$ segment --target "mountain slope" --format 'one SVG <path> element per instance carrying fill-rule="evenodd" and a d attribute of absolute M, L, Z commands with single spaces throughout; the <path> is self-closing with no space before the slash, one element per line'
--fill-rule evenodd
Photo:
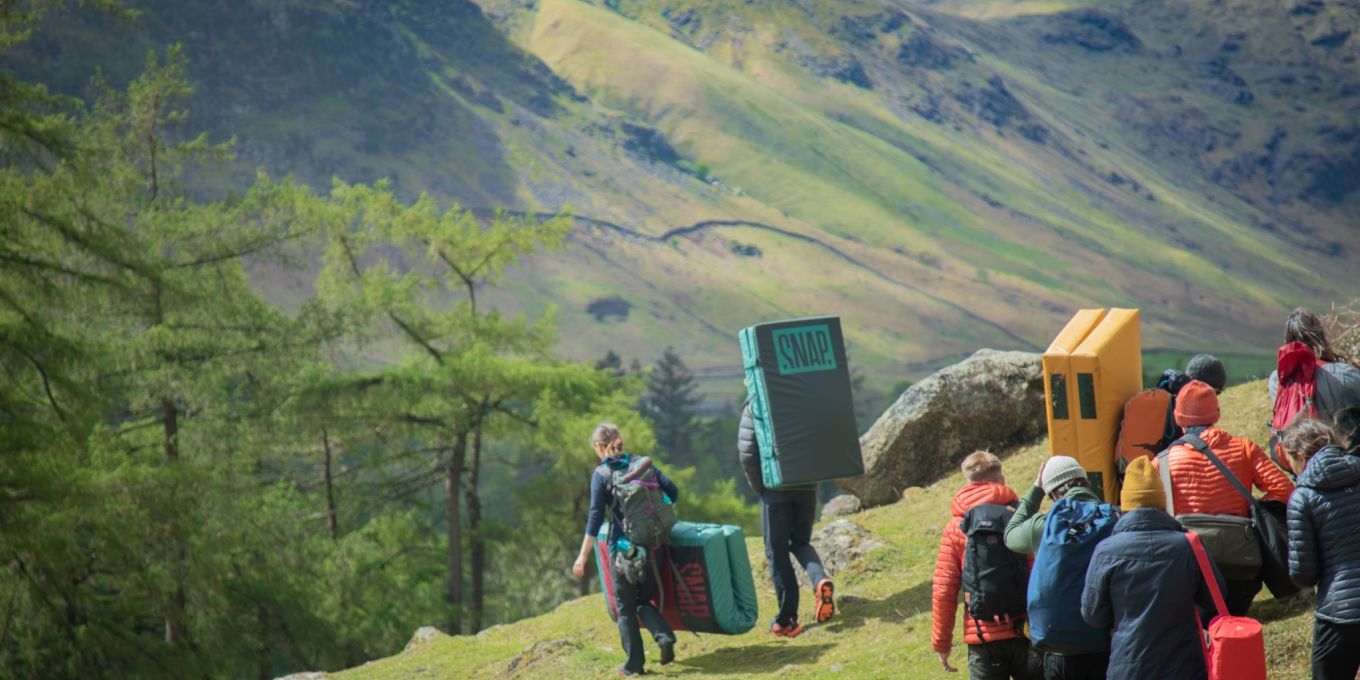
<path fill-rule="evenodd" d="M 185 40 L 198 93 L 188 128 L 237 135 L 240 159 L 217 184 L 241 182 L 255 165 L 326 187 L 332 175 L 361 182 L 389 176 L 406 195 L 422 190 L 465 205 L 551 213 L 568 206 L 581 220 L 565 251 L 531 257 L 490 300 L 506 310 L 540 313 L 555 306 L 566 354 L 591 359 L 611 348 L 646 360 L 672 344 L 725 394 L 736 377 L 735 331 L 759 319 L 837 312 L 845 319 L 853 359 L 881 389 L 981 347 L 1039 348 L 1077 306 L 1142 306 L 1148 346 L 1267 353 L 1287 308 L 1360 296 L 1351 272 L 1360 261 L 1354 215 L 1360 206 L 1360 80 L 1354 7 L 1312 0 L 1266 11 L 1244 2 L 997 2 L 992 0 L 771 2 L 518 0 L 374 2 L 143 0 L 140 23 L 125 27 L 85 15 L 54 20 L 9 67 L 77 94 L 97 62 L 114 82 L 134 74 L 146 49 Z M 259 283 L 283 300 L 296 282 L 266 270 Z"/>
<path fill-rule="evenodd" d="M 838 616 L 826 625 L 812 626 L 795 640 L 775 640 L 763 628 L 774 605 L 759 537 L 747 539 L 760 597 L 761 620 L 755 629 L 742 636 L 680 635 L 677 664 L 663 668 L 655 663 L 656 648 L 648 642 L 649 671 L 663 675 L 759 677 L 822 677 L 832 673 L 845 678 L 934 677 L 942 672 L 930 647 L 931 613 L 931 579 L 941 524 L 947 519 L 952 495 L 964 483 L 957 472 L 900 502 L 850 517 L 886 545 L 836 577 L 840 602 Z M 617 633 L 608 618 L 599 593 L 564 604 L 551 613 L 485 631 L 474 638 L 438 636 L 401 654 L 335 675 L 353 680 L 419 677 L 504 677 L 517 657 L 514 673 L 524 677 L 603 677 L 622 662 Z M 1286 680 L 1309 677 L 1307 650 L 1311 639 L 1312 609 L 1287 608 L 1262 596 L 1251 613 L 1265 623 L 1271 677 Z M 1264 440 L 1264 414 L 1269 412 L 1264 382 L 1259 381 L 1226 390 L 1221 401 L 1224 428 Z M 1046 440 L 1005 457 L 1005 468 L 1012 485 L 1021 486 L 1029 481 L 1049 448 Z M 956 640 L 954 666 L 966 663 L 964 646 Z"/>

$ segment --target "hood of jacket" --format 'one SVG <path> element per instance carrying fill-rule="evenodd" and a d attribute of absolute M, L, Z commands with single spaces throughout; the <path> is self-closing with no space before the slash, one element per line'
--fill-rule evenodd
<path fill-rule="evenodd" d="M 1117 521 L 1114 529 L 1114 533 L 1157 531 L 1174 531 L 1183 532 L 1184 528 L 1176 519 L 1163 510 L 1156 508 L 1138 508 L 1125 512 Z"/>
<path fill-rule="evenodd" d="M 951 510 L 954 517 L 961 517 L 974 507 L 979 505 L 991 503 L 998 504 L 1007 504 L 1018 503 L 1019 497 L 1014 491 L 1005 485 L 992 482 L 971 482 L 963 487 L 954 495 Z"/>
<path fill-rule="evenodd" d="M 1360 482 L 1360 459 L 1347 453 L 1339 446 L 1329 445 L 1316 453 L 1308 462 L 1303 472 L 1298 479 L 1298 486 L 1322 490 L 1345 488 Z"/>

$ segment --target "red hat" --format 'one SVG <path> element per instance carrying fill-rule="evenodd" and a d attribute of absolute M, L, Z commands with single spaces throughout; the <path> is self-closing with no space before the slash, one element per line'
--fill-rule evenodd
<path fill-rule="evenodd" d="M 1220 417 L 1220 413 L 1218 401 L 1214 388 L 1201 381 L 1195 380 L 1182 387 L 1177 395 L 1174 413 L 1175 422 L 1181 427 L 1187 427 L 1216 424 Z"/>

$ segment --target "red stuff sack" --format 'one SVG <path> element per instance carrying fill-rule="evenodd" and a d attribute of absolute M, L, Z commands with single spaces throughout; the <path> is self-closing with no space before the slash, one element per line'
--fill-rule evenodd
<path fill-rule="evenodd" d="M 1209 641 L 1203 645 L 1209 680 L 1267 680 L 1266 660 L 1262 625 L 1256 619 L 1228 615 L 1224 599 L 1199 537 L 1194 532 L 1187 532 L 1186 536 L 1191 545 L 1203 576 L 1211 592 L 1216 608 L 1220 614 L 1211 619 L 1208 631 Z"/>

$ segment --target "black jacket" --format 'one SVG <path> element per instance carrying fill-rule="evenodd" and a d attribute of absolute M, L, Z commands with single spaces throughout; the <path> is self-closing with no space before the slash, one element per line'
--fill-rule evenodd
<path fill-rule="evenodd" d="M 1288 503 L 1289 569 L 1294 580 L 1303 585 L 1317 585 L 1315 612 L 1318 619 L 1339 624 L 1360 624 L 1360 532 L 1356 531 L 1356 521 L 1360 514 L 1360 459 L 1335 446 L 1327 446 L 1312 457 L 1298 478 L 1296 490 Z"/>
<path fill-rule="evenodd" d="M 1082 617 L 1092 626 L 1113 626 L 1108 680 L 1140 680 L 1148 678 L 1171 680 L 1204 680 L 1206 674 L 1195 609 L 1196 603 L 1212 617 L 1213 599 L 1180 523 L 1160 509 L 1146 508 L 1131 510 L 1118 520 L 1113 535 L 1097 545 L 1086 574 L 1081 610 Z M 1222 589 L 1223 581 L 1214 566 L 1213 573 Z"/>
<path fill-rule="evenodd" d="M 760 464 L 760 454 L 749 399 L 743 406 L 738 429 L 737 447 L 740 464 L 749 486 L 758 496 L 763 494 L 764 488 L 763 479 Z"/>
<path fill-rule="evenodd" d="M 744 404 L 739 424 L 737 445 L 739 461 L 749 486 L 762 500 L 766 494 L 761 468 L 760 449 L 755 430 L 755 426 L 749 399 Z M 782 488 L 768 492 L 777 496 L 792 496 L 805 497 L 809 494 L 815 495 L 817 484 L 810 484 Z"/>

